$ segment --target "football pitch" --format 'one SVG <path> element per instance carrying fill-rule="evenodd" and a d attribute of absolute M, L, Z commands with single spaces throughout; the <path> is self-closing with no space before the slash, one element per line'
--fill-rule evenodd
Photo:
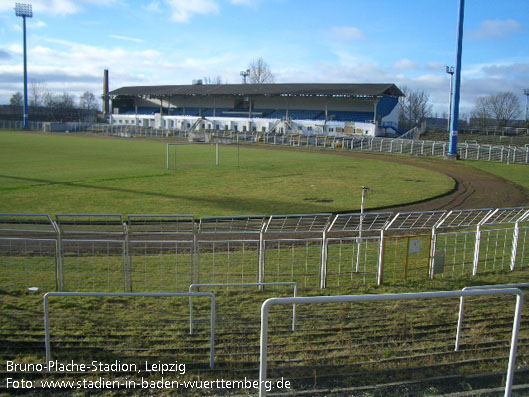
<path fill-rule="evenodd" d="M 49 213 L 192 214 L 196 216 L 226 216 L 230 215 L 307 213 L 353 211 L 359 209 L 362 185 L 371 188 L 366 201 L 366 209 L 419 201 L 451 191 L 455 181 L 442 174 L 411 166 L 370 159 L 335 156 L 323 153 L 316 153 L 272 150 L 265 148 L 231 145 L 219 145 L 219 164 L 216 166 L 216 148 L 214 144 L 182 144 L 170 149 L 170 170 L 166 170 L 166 142 L 142 140 L 15 132 L 0 132 L 0 187 L 1 213 Z"/>

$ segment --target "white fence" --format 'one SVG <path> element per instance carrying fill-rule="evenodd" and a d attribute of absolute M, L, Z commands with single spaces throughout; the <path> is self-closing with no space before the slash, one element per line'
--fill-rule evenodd
<path fill-rule="evenodd" d="M 484 272 L 510 271 L 529 265 L 529 207 L 512 208 L 392 213 L 317 214 L 203 218 L 196 224 L 192 215 L 130 215 L 125 218 L 115 214 L 57 214 L 54 221 L 46 214 L 0 214 L 0 286 L 20 288 L 38 287 L 48 291 L 176 291 L 193 283 L 297 282 L 300 288 L 321 288 L 368 284 L 381 284 L 385 281 L 432 278 L 464 278 Z"/>

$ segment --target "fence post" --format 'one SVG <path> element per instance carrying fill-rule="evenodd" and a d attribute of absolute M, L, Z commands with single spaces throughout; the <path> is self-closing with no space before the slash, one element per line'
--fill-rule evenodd
<path fill-rule="evenodd" d="M 516 262 L 517 251 L 519 235 L 519 222 L 517 221 L 514 226 L 512 242 L 511 259 L 510 267 L 511 271 L 514 270 Z"/>
<path fill-rule="evenodd" d="M 381 286 L 383 282 L 384 262 L 385 240 L 384 237 L 384 230 L 383 228 L 380 232 L 379 252 L 378 257 L 377 285 Z"/>
<path fill-rule="evenodd" d="M 198 238 L 198 234 L 196 226 L 194 219 L 193 220 L 193 247 L 191 269 L 190 275 L 191 283 L 200 283 L 200 260 L 199 251 Z"/>
<path fill-rule="evenodd" d="M 409 259 L 410 239 L 410 236 L 406 236 L 406 247 L 405 258 L 404 275 L 404 279 L 406 282 L 407 278 L 408 269 Z"/>
<path fill-rule="evenodd" d="M 258 264 L 258 269 L 257 282 L 259 283 L 263 283 L 264 281 L 264 276 L 265 254 L 265 243 L 263 231 L 264 227 L 264 222 L 263 225 L 259 234 L 259 241 Z M 259 290 L 262 291 L 263 289 L 263 285 L 259 286 Z"/>
<path fill-rule="evenodd" d="M 477 273 L 479 261 L 480 246 L 480 242 L 481 234 L 480 224 L 479 223 L 476 227 L 475 246 L 474 250 L 473 267 L 473 275 L 474 277 Z"/>
<path fill-rule="evenodd" d="M 429 255 L 430 255 L 429 260 L 429 278 L 432 279 L 434 278 L 435 255 L 436 253 L 436 245 L 437 237 L 436 228 L 435 226 L 432 228 L 430 240 Z"/>
<path fill-rule="evenodd" d="M 62 254 L 62 238 L 60 230 L 56 222 L 53 220 L 52 225 L 55 230 L 56 234 L 56 290 L 59 292 L 63 291 L 64 277 L 63 277 Z"/>
<path fill-rule="evenodd" d="M 327 264 L 328 251 L 327 232 L 327 226 L 326 226 L 322 234 L 321 258 L 320 279 L 320 289 L 325 289 L 326 287 Z"/>
<path fill-rule="evenodd" d="M 127 226 L 125 222 L 123 222 L 124 238 L 124 273 L 125 287 L 125 291 L 132 292 L 133 287 L 132 282 L 132 266 L 130 258 L 130 240 L 129 231 Z"/>

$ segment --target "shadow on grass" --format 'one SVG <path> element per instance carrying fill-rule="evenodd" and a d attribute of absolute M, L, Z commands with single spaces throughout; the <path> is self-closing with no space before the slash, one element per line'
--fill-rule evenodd
<path fill-rule="evenodd" d="M 179 195 L 128 189 L 115 187 L 99 186 L 91 184 L 76 182 L 65 182 L 34 178 L 19 177 L 4 175 L 0 175 L 1 178 L 37 183 L 41 186 L 65 186 L 69 187 L 93 189 L 112 192 L 125 193 L 176 200 L 186 200 L 209 205 L 219 206 L 227 210 L 234 211 L 251 211 L 255 208 L 269 209 L 269 214 L 278 214 L 286 212 L 281 209 L 290 207 L 297 213 L 307 213 L 336 212 L 336 209 L 323 207 L 316 205 L 312 205 L 306 201 L 286 203 L 284 201 L 276 200 L 252 199 L 243 199 L 235 197 L 213 197 L 201 196 Z M 267 211 L 259 211 L 259 213 Z M 351 210 L 356 212 L 356 209 Z"/>

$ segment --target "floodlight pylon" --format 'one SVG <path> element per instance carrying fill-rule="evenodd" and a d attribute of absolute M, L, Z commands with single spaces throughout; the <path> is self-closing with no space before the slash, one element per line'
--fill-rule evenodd
<path fill-rule="evenodd" d="M 32 5 L 24 3 L 15 3 L 15 13 L 17 17 L 22 17 L 23 21 L 23 44 L 24 70 L 23 74 L 24 84 L 24 94 L 23 117 L 23 129 L 28 129 L 28 111 L 27 78 L 27 61 L 26 38 L 26 18 L 32 18 L 33 14 L 32 9 Z"/>

